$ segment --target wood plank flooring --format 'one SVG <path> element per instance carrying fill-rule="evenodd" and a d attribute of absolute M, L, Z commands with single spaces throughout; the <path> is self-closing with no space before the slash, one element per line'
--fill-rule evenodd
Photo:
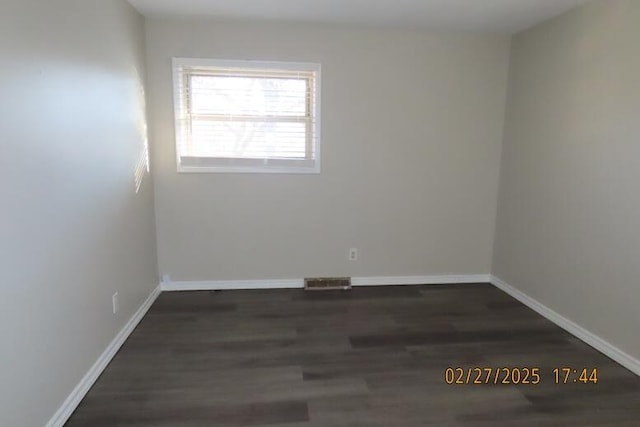
<path fill-rule="evenodd" d="M 224 426 L 323 427 L 508 426 L 640 426 L 640 378 L 620 366 L 489 284 L 355 288 L 351 291 L 311 292 L 286 290 L 163 293 L 70 418 L 67 427 L 132 426 L 177 427 Z M 539 367 L 541 378 L 539 385 L 447 385 L 444 376 L 446 367 Z M 598 384 L 555 384 L 552 369 L 564 367 L 598 369 Z"/>

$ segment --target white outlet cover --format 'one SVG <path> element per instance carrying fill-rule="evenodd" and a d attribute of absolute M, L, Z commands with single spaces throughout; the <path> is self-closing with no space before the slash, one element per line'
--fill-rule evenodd
<path fill-rule="evenodd" d="M 117 293 L 113 294 L 112 298 L 113 314 L 115 314 L 118 312 L 119 308 L 118 293 L 116 292 Z"/>

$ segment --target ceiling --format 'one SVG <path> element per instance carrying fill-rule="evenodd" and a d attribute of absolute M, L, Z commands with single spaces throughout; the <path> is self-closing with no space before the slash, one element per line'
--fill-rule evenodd
<path fill-rule="evenodd" d="M 562 13 L 578 5 L 589 2 L 591 0 L 129 0 L 130 3 L 146 16 L 164 15 L 179 16 L 207 16 L 219 19 L 307 22 L 417 29 L 423 29 L 501 33 L 515 33 Z"/>

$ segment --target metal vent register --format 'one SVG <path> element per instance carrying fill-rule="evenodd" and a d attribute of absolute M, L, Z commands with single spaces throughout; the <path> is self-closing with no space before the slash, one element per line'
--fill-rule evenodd
<path fill-rule="evenodd" d="M 305 290 L 349 290 L 352 288 L 351 281 L 351 277 L 338 277 L 336 278 L 305 278 L 304 282 L 305 284 Z"/>

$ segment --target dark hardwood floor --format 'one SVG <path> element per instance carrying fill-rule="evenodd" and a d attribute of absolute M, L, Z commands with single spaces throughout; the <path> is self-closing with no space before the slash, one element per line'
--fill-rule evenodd
<path fill-rule="evenodd" d="M 76 410 L 66 426 L 152 426 L 156 427 L 221 426 L 327 427 L 510 426 L 640 426 L 640 378 L 604 356 L 489 284 L 465 285 L 358 288 L 348 291 L 306 293 L 300 290 L 238 291 L 163 293 Z M 479 368 L 540 368 L 540 382 L 536 385 L 494 385 L 453 385 L 445 384 L 445 371 L 448 367 Z M 598 383 L 555 384 L 553 368 L 598 368 Z"/>

